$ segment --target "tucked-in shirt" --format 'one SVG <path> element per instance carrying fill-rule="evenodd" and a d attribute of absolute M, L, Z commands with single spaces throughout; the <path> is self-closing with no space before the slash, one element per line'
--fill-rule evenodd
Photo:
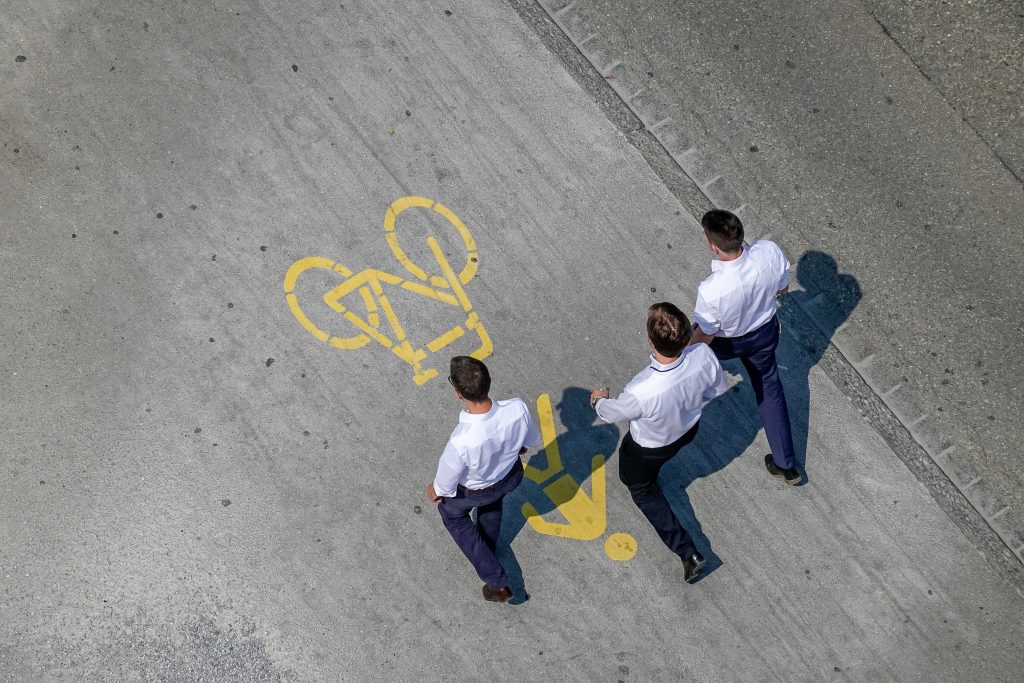
<path fill-rule="evenodd" d="M 704 333 L 724 337 L 739 337 L 757 329 L 771 320 L 776 313 L 775 294 L 788 286 L 790 264 L 781 249 L 772 241 L 762 240 L 744 249 L 739 257 L 730 261 L 712 261 L 712 274 L 699 285 L 694 319 Z"/>
<path fill-rule="evenodd" d="M 459 416 L 459 423 L 452 433 L 441 456 L 433 485 L 436 495 L 443 497 L 454 497 L 459 484 L 468 489 L 482 489 L 499 482 L 513 467 L 523 447 L 533 447 L 540 443 L 540 435 L 525 403 L 516 397 L 508 400 L 493 401 L 491 409 L 486 413 L 476 415 L 463 410 Z"/>
<path fill-rule="evenodd" d="M 635 376 L 617 397 L 598 400 L 595 407 L 598 415 L 607 423 L 628 420 L 630 433 L 637 445 L 652 448 L 668 445 L 682 436 L 696 424 L 700 417 L 703 404 L 722 394 L 726 389 L 724 375 L 720 363 L 707 345 L 700 343 L 687 347 L 679 358 L 667 366 L 651 357 L 651 364 Z"/>

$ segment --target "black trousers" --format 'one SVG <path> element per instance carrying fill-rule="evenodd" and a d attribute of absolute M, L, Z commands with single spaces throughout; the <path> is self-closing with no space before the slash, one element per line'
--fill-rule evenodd
<path fill-rule="evenodd" d="M 657 482 L 662 467 L 678 454 L 679 450 L 695 438 L 699 427 L 699 421 L 685 434 L 671 444 L 655 448 L 648 448 L 637 445 L 628 430 L 619 449 L 619 478 L 628 489 L 634 502 L 652 525 L 668 548 L 682 558 L 688 558 L 697 551 L 691 537 L 679 521 Z"/>

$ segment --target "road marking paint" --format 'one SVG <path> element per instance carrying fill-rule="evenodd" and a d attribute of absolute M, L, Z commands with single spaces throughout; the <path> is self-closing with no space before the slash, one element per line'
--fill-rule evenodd
<path fill-rule="evenodd" d="M 626 561 L 632 559 L 635 555 L 637 551 L 637 542 L 631 535 L 624 533 L 614 533 L 607 538 L 605 544 L 605 549 L 606 553 L 611 559 L 619 561 Z"/>
<path fill-rule="evenodd" d="M 541 394 L 537 400 L 537 410 L 547 463 L 543 470 L 527 464 L 524 468 L 524 476 L 539 485 L 548 482 L 542 490 L 565 519 L 566 523 L 551 522 L 543 518 L 534 505 L 528 501 L 523 504 L 521 510 L 528 523 L 537 533 L 580 540 L 596 540 L 606 531 L 606 500 L 605 457 L 601 454 L 594 455 L 591 461 L 591 496 L 587 494 L 571 474 L 565 472 L 560 453 L 549 394 Z M 636 542 L 630 534 L 616 533 L 605 542 L 606 553 L 615 560 L 628 560 L 636 553 Z"/>
<path fill-rule="evenodd" d="M 481 360 L 492 354 L 493 344 L 464 287 L 475 276 L 479 266 L 479 254 L 475 240 L 463 221 L 448 207 L 425 197 L 409 196 L 394 200 L 385 212 L 384 223 L 385 238 L 395 258 L 416 280 L 410 280 L 370 267 L 357 273 L 324 257 L 307 257 L 294 262 L 284 277 L 285 300 L 296 320 L 316 339 L 338 349 L 353 350 L 375 341 L 412 367 L 414 381 L 420 385 L 439 375 L 439 370 L 422 365 L 429 355 L 438 353 L 471 331 L 479 337 L 479 347 L 469 355 Z M 432 273 L 413 262 L 398 243 L 397 219 L 403 212 L 414 208 L 431 209 L 445 219 L 456 231 L 466 249 L 466 261 L 457 274 L 449 262 L 436 238 L 431 235 L 425 240 L 436 262 L 436 270 Z M 414 294 L 435 300 L 460 310 L 467 316 L 463 324 L 455 324 L 422 347 L 414 347 L 385 290 L 385 286 L 398 287 Z M 323 296 L 323 302 L 358 330 L 359 334 L 348 337 L 334 336 L 316 326 L 302 308 L 295 290 L 300 275 L 312 269 L 331 270 L 345 279 Z M 366 314 L 360 315 L 341 300 L 354 294 Z M 380 329 L 386 320 L 388 330 Z"/>

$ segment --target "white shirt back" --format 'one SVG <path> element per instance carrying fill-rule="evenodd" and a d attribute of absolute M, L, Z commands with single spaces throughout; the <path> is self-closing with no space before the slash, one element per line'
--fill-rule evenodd
<path fill-rule="evenodd" d="M 694 319 L 704 333 L 723 337 L 739 337 L 757 329 L 767 323 L 776 313 L 775 294 L 788 286 L 789 262 L 780 248 L 770 240 L 762 240 L 744 249 L 739 257 L 731 261 L 712 261 L 712 274 L 701 283 L 698 290 Z"/>
<path fill-rule="evenodd" d="M 460 412 L 459 423 L 452 433 L 439 461 L 434 487 L 437 496 L 454 497 L 459 484 L 469 489 L 482 489 L 497 483 L 509 472 L 520 457 L 519 451 L 524 447 L 533 447 L 540 443 L 540 435 L 525 403 L 516 397 L 508 400 L 493 401 L 490 412 L 483 414 L 472 414 L 466 411 Z"/>
<path fill-rule="evenodd" d="M 629 430 L 635 442 L 642 447 L 653 448 L 668 445 L 682 436 L 694 426 L 700 418 L 703 404 L 724 393 L 726 389 L 722 367 L 707 344 L 695 344 L 686 348 L 680 358 L 668 365 L 661 364 L 652 357 L 650 365 L 635 376 L 617 397 L 598 400 L 595 412 L 606 422 L 629 420 Z"/>

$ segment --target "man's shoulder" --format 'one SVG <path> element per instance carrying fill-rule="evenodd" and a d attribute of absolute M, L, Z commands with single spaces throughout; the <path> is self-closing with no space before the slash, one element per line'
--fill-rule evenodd
<path fill-rule="evenodd" d="M 739 287 L 741 283 L 740 279 L 730 270 L 717 270 L 712 272 L 698 285 L 698 296 L 707 303 L 712 303 L 728 293 Z"/>
<path fill-rule="evenodd" d="M 759 240 L 749 247 L 750 254 L 757 257 L 781 260 L 786 262 L 786 257 L 781 247 L 771 240 L 764 239 Z"/>
<path fill-rule="evenodd" d="M 527 410 L 525 402 L 521 399 L 517 397 L 510 397 L 510 398 L 494 401 L 500 410 L 514 410 L 516 409 Z"/>
<path fill-rule="evenodd" d="M 517 397 L 513 397 L 496 401 L 497 411 L 501 416 L 503 420 L 512 420 L 525 418 L 529 418 L 529 409 L 524 401 Z"/>
<path fill-rule="evenodd" d="M 697 366 L 710 365 L 720 365 L 718 359 L 709 345 L 703 342 L 699 342 L 687 347 L 684 352 L 689 360 L 693 361 Z"/>

